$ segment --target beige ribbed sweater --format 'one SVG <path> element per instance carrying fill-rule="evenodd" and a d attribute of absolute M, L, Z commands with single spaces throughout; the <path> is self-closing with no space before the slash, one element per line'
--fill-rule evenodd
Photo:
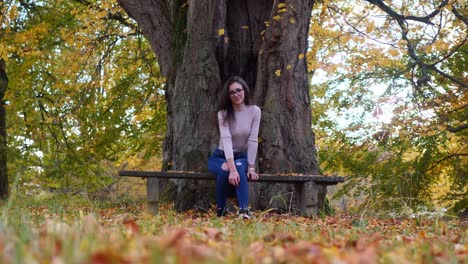
<path fill-rule="evenodd" d="M 261 115 L 261 111 L 259 107 L 255 105 L 242 105 L 239 111 L 235 111 L 235 120 L 232 124 L 224 123 L 224 119 L 225 111 L 218 111 L 218 119 L 220 134 L 219 148 L 224 151 L 226 160 L 234 157 L 233 152 L 243 152 L 247 150 L 248 163 L 254 166 L 257 153 L 258 145 L 258 137 Z"/>

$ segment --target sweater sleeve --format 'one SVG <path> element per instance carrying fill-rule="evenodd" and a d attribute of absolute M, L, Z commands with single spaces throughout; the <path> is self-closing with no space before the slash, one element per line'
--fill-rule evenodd
<path fill-rule="evenodd" d="M 251 129 L 248 139 L 247 148 L 248 163 L 253 166 L 255 163 L 257 153 L 258 145 L 258 139 L 259 129 L 261 117 L 261 111 L 259 107 L 258 106 L 254 106 L 254 111 Z"/>
<path fill-rule="evenodd" d="M 229 124 L 225 124 L 224 120 L 224 116 L 221 110 L 218 113 L 218 119 L 220 135 L 220 138 L 223 144 L 223 148 L 226 160 L 234 157 L 233 153 L 232 138 L 229 126 Z"/>

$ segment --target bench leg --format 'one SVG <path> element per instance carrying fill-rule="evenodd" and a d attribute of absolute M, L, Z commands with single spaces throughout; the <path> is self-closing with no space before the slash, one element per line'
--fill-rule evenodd
<path fill-rule="evenodd" d="M 158 209 L 160 193 L 159 190 L 159 179 L 155 177 L 156 178 L 147 178 L 147 203 L 149 211 L 154 214 L 158 214 L 159 208 Z"/>
<path fill-rule="evenodd" d="M 300 215 L 303 216 L 307 216 L 306 212 L 305 197 L 305 186 L 304 182 L 300 183 L 296 183 L 295 186 L 295 190 L 297 197 L 296 196 L 297 202 L 297 206 L 300 211 Z"/>

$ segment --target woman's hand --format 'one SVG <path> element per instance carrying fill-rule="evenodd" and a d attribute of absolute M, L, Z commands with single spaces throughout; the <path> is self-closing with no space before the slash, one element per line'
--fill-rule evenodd
<path fill-rule="evenodd" d="M 231 171 L 228 178 L 229 183 L 233 185 L 234 186 L 239 186 L 240 182 L 240 177 L 237 171 L 235 170 L 233 171 Z"/>
<path fill-rule="evenodd" d="M 254 171 L 249 171 L 247 175 L 250 180 L 255 181 L 259 179 L 259 175 Z"/>

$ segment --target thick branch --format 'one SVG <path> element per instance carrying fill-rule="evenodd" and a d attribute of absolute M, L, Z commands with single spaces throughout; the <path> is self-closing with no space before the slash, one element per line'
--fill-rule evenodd
<path fill-rule="evenodd" d="M 162 74 L 166 77 L 171 70 L 173 65 L 171 55 L 171 49 L 173 42 L 173 33 L 172 35 L 173 23 L 170 16 L 168 3 L 166 1 L 148 0 L 118 0 L 119 4 L 123 7 L 130 17 L 136 20 L 143 33 L 149 40 L 154 51 L 158 57 L 158 62 L 160 66 Z"/>
<path fill-rule="evenodd" d="M 444 1 L 439 5 L 437 9 L 428 15 L 424 17 L 408 16 L 404 16 L 399 14 L 390 7 L 380 0 L 365 0 L 368 2 L 378 7 L 392 18 L 396 20 L 402 31 L 402 39 L 407 42 L 407 47 L 408 53 L 413 60 L 415 61 L 415 65 L 419 66 L 421 69 L 422 76 L 418 82 L 414 83 L 415 87 L 417 88 L 422 85 L 427 85 L 430 79 L 428 73 L 428 69 L 429 69 L 440 75 L 465 88 L 467 87 L 467 84 L 460 80 L 436 68 L 435 66 L 440 60 L 437 63 L 429 64 L 423 61 L 416 53 L 415 47 L 408 37 L 408 25 L 407 20 L 411 20 L 418 21 L 424 23 L 434 25 L 430 20 L 432 18 L 439 13 L 440 13 L 440 9 L 448 4 L 448 1 Z M 455 8 L 454 14 L 460 19 L 463 19 L 463 16 L 455 14 L 457 12 Z"/>
<path fill-rule="evenodd" d="M 109 13 L 107 17 L 108 19 L 112 19 L 118 21 L 122 24 L 128 27 L 133 29 L 135 28 L 135 24 L 129 23 L 129 21 L 122 16 L 122 13 Z M 136 29 L 135 31 L 137 31 Z"/>
<path fill-rule="evenodd" d="M 452 3 L 452 13 L 466 25 L 468 25 L 468 19 L 461 14 L 460 13 Z"/>
<path fill-rule="evenodd" d="M 447 126 L 447 129 L 449 132 L 456 133 L 465 129 L 468 128 L 468 125 L 466 124 L 462 125 L 457 127 Z"/>
<path fill-rule="evenodd" d="M 438 14 L 440 13 L 440 9 L 448 4 L 448 0 L 443 1 L 438 7 L 436 10 L 429 14 L 423 17 L 413 16 L 404 16 L 396 12 L 390 7 L 380 0 L 365 0 L 368 2 L 379 7 L 382 10 L 393 18 L 397 20 L 411 20 L 421 22 L 427 24 L 433 25 L 433 24 L 430 20 Z"/>

